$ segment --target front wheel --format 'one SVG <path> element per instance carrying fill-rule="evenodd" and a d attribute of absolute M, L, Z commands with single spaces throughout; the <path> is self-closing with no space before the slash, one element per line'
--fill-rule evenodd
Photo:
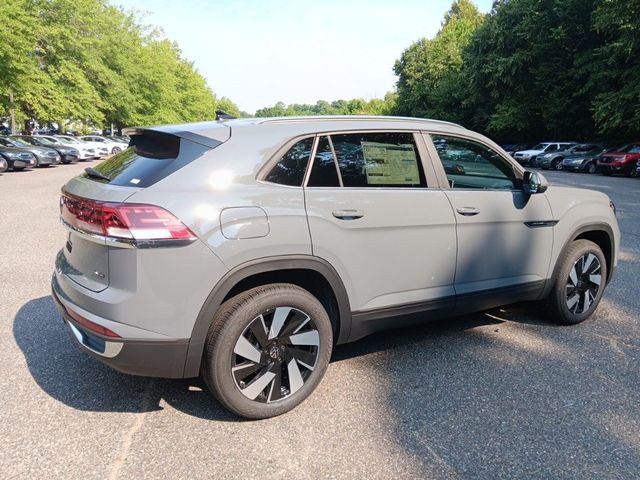
<path fill-rule="evenodd" d="M 625 171 L 625 175 L 628 177 L 634 177 L 638 176 L 638 173 L 636 169 L 636 165 L 634 164 L 632 164 L 628 166 Z"/>
<path fill-rule="evenodd" d="M 562 170 L 562 159 L 560 158 L 556 159 L 554 159 L 551 164 L 551 168 L 555 170 Z"/>
<path fill-rule="evenodd" d="M 253 419 L 269 418 L 282 414 L 296 407 L 310 395 L 322 379 L 328 365 L 333 345 L 333 335 L 331 321 L 321 303 L 310 292 L 291 284 L 272 284 L 255 288 L 237 295 L 223 304 L 216 314 L 208 333 L 202 368 L 203 379 L 213 394 L 225 408 L 241 416 Z"/>
<path fill-rule="evenodd" d="M 110 152 L 114 155 L 121 152 L 121 148 L 117 147 L 113 147 L 112 151 Z"/>
<path fill-rule="evenodd" d="M 558 323 L 568 325 L 577 324 L 587 319 L 596 309 L 602 296 L 607 278 L 607 265 L 602 251 L 598 245 L 588 240 L 582 239 L 573 242 L 560 258 L 557 272 L 554 281 L 554 285 L 547 301 L 552 318 Z"/>

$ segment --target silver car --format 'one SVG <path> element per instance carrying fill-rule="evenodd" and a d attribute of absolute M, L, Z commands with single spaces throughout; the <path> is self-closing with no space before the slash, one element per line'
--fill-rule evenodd
<path fill-rule="evenodd" d="M 491 140 L 453 123 L 407 118 L 357 116 L 236 120 L 132 129 L 130 147 L 68 182 L 62 189 L 61 220 L 69 235 L 57 257 L 52 282 L 53 296 L 74 340 L 87 352 L 115 369 L 132 374 L 176 378 L 202 376 L 215 397 L 230 411 L 247 418 L 265 418 L 285 413 L 303 401 L 318 385 L 328 365 L 334 347 L 384 329 L 524 301 L 544 300 L 551 319 L 562 324 L 579 324 L 594 312 L 616 265 L 620 236 L 613 203 L 601 192 L 548 185 L 542 174 L 526 171 Z"/>

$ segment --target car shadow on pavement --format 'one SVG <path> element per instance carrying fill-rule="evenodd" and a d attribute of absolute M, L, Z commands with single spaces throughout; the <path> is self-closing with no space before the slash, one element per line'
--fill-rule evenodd
<path fill-rule="evenodd" d="M 164 402 L 176 409 L 190 415 L 206 419 L 222 421 L 242 421 L 237 417 L 227 412 L 206 390 L 200 379 L 171 380 L 140 377 L 120 373 L 106 366 L 82 351 L 72 340 L 54 305 L 51 297 L 47 296 L 32 300 L 21 307 L 14 319 L 13 332 L 17 344 L 23 353 L 31 375 L 43 391 L 55 399 L 74 409 L 85 411 L 138 413 L 148 411 L 162 410 Z"/>

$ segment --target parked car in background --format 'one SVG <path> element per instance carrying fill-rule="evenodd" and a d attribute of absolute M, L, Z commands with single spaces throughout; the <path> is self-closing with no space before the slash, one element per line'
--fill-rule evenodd
<path fill-rule="evenodd" d="M 128 142 L 121 141 L 117 141 L 100 136 L 96 135 L 90 135 L 86 136 L 79 137 L 79 140 L 95 144 L 100 147 L 106 147 L 111 154 L 116 154 L 127 148 Z"/>
<path fill-rule="evenodd" d="M 114 135 L 110 135 L 112 136 L 108 136 L 104 137 L 114 141 L 124 143 L 128 146 L 128 145 L 130 141 L 130 137 L 126 135 L 119 135 L 121 136 Z"/>
<path fill-rule="evenodd" d="M 52 142 L 41 136 L 33 136 L 22 135 L 7 137 L 20 145 L 26 147 L 30 145 L 49 148 L 57 151 L 60 156 L 61 162 L 66 164 L 74 162 L 79 159 L 79 150 L 65 145 L 52 143 Z"/>
<path fill-rule="evenodd" d="M 0 156 L 0 173 L 6 172 L 8 169 L 8 163 L 6 159 L 4 157 Z"/>
<path fill-rule="evenodd" d="M 30 151 L 19 148 L 0 146 L 0 154 L 7 162 L 8 166 L 8 170 L 15 170 L 13 171 L 23 170 L 26 168 L 36 166 L 36 158 Z"/>
<path fill-rule="evenodd" d="M 622 147 L 607 152 L 599 157 L 598 162 L 598 170 L 604 175 L 619 174 L 623 174 L 629 177 L 636 176 L 638 171 L 636 168 L 637 161 L 640 160 L 640 142 L 625 145 Z"/>
<path fill-rule="evenodd" d="M 99 159 L 100 157 L 95 148 L 96 147 L 89 147 L 81 142 L 77 143 L 65 141 L 54 136 L 34 136 L 31 138 L 43 139 L 55 145 L 72 148 L 78 151 L 78 159 L 81 160 Z"/>
<path fill-rule="evenodd" d="M 537 155 L 534 166 L 538 168 L 547 169 L 561 170 L 563 165 L 562 162 L 564 158 L 574 153 L 591 149 L 596 148 L 595 144 L 575 144 L 565 147 L 565 149 L 552 152 L 547 152 Z"/>
<path fill-rule="evenodd" d="M 522 165 L 527 165 L 536 166 L 536 161 L 540 154 L 556 152 L 565 150 L 576 144 L 576 142 L 543 142 L 528 150 L 517 151 L 512 157 Z"/>
<path fill-rule="evenodd" d="M 14 148 L 19 148 L 24 151 L 28 151 L 33 154 L 36 160 L 36 166 L 42 167 L 59 164 L 61 162 L 61 158 L 59 154 L 56 150 L 50 148 L 39 146 L 35 146 L 23 141 L 19 141 L 11 138 L 12 137 L 0 137 L 0 145 L 5 147 Z"/>
<path fill-rule="evenodd" d="M 67 182 L 62 189 L 60 217 L 67 232 L 52 275 L 52 297 L 74 341 L 88 354 L 125 373 L 174 378 L 202 376 L 212 393 L 228 410 L 251 419 L 272 417 L 293 409 L 315 390 L 327 369 L 334 346 L 357 340 L 377 331 L 444 316 L 480 311 L 515 302 L 539 300 L 547 304 L 549 320 L 574 326 L 590 317 L 596 309 L 617 263 L 620 233 L 612 201 L 602 192 L 551 185 L 537 172 L 527 171 L 488 138 L 452 123 L 420 119 L 356 116 L 244 119 L 134 129 L 129 148 Z M 408 358 L 406 368 L 416 368 Z"/>
<path fill-rule="evenodd" d="M 516 152 L 519 151 L 524 151 L 532 148 L 534 144 L 504 144 L 500 146 L 512 157 L 513 157 Z"/>
<path fill-rule="evenodd" d="M 55 137 L 64 143 L 68 145 L 74 146 L 78 148 L 81 146 L 83 146 L 88 149 L 93 149 L 98 156 L 94 158 L 103 158 L 107 157 L 110 153 L 107 147 L 93 143 L 80 140 L 80 138 L 69 135 L 56 135 Z"/>
<path fill-rule="evenodd" d="M 597 161 L 599 156 L 608 148 L 602 144 L 580 144 L 572 149 L 571 153 L 564 157 L 562 161 L 562 170 L 577 172 L 584 172 L 594 174 L 597 170 Z"/>

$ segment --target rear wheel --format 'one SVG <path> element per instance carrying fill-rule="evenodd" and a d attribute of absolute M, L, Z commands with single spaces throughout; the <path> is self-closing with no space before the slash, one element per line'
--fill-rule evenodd
<path fill-rule="evenodd" d="M 597 169 L 595 163 L 591 162 L 590 161 L 586 167 L 586 171 L 590 174 L 595 174 Z"/>
<path fill-rule="evenodd" d="M 208 387 L 221 404 L 231 411 L 241 416 L 254 419 L 273 417 L 284 413 L 298 406 L 318 385 L 328 366 L 333 344 L 332 324 L 321 303 L 306 290 L 291 284 L 273 284 L 255 288 L 237 295 L 223 304 L 216 314 L 208 333 L 202 368 L 202 375 Z"/>
<path fill-rule="evenodd" d="M 607 265 L 602 251 L 598 245 L 588 240 L 581 239 L 573 242 L 559 260 L 559 265 L 552 290 L 547 301 L 550 312 L 557 323 L 569 325 L 577 324 L 587 319 L 596 309 L 602 296 L 607 276 Z"/>

